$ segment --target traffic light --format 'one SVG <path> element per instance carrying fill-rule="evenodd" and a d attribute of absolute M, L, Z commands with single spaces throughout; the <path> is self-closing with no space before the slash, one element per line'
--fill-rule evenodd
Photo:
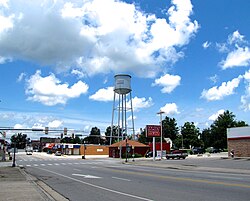
<path fill-rule="evenodd" d="M 67 135 L 67 128 L 64 128 L 64 135 Z"/>
<path fill-rule="evenodd" d="M 74 133 L 72 133 L 72 139 L 74 139 Z"/>
<path fill-rule="evenodd" d="M 48 134 L 49 130 L 49 128 L 47 127 L 45 127 L 45 134 Z"/>

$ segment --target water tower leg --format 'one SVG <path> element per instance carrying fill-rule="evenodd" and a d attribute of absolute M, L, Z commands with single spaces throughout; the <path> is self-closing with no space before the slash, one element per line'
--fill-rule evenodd
<path fill-rule="evenodd" d="M 135 136 L 134 123 L 133 109 L 132 100 L 132 95 L 130 91 L 130 96 L 131 108 L 132 122 L 132 126 L 133 136 L 133 140 L 135 140 Z"/>
<path fill-rule="evenodd" d="M 112 144 L 112 140 L 113 128 L 114 114 L 115 106 L 115 97 L 116 95 L 114 91 L 113 107 L 112 114 L 111 130 L 110 135 L 110 146 Z"/>

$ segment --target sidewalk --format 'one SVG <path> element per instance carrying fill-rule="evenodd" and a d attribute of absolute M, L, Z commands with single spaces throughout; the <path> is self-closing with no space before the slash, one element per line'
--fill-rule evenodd
<path fill-rule="evenodd" d="M 27 174 L 22 168 L 18 167 L 12 167 L 12 162 L 10 161 L 8 162 L 0 162 L 0 200 L 17 201 L 35 201 L 33 200 L 40 201 L 64 201 L 68 200 L 56 192 L 48 186 L 30 175 Z"/>

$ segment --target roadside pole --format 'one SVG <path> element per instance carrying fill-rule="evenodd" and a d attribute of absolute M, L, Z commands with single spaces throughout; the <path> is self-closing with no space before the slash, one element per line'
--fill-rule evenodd
<path fill-rule="evenodd" d="M 14 142 L 14 151 L 13 162 L 12 167 L 15 167 L 16 165 L 15 160 L 16 146 L 16 142 Z"/>
<path fill-rule="evenodd" d="M 155 137 L 153 137 L 153 159 L 155 162 Z"/>

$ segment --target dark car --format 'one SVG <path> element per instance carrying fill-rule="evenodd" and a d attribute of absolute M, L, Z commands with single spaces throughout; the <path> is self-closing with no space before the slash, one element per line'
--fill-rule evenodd
<path fill-rule="evenodd" d="M 47 153 L 48 154 L 52 154 L 52 150 L 48 150 Z"/>
<path fill-rule="evenodd" d="M 220 151 L 221 150 L 213 147 L 209 147 L 211 148 L 208 148 L 208 152 L 211 153 L 219 153 Z"/>
<path fill-rule="evenodd" d="M 153 157 L 153 151 L 150 151 L 146 153 L 145 157 L 148 158 Z M 155 156 L 157 156 L 156 152 L 155 151 Z"/>
<path fill-rule="evenodd" d="M 192 151 L 193 154 L 204 154 L 205 152 L 206 151 L 202 148 L 193 148 Z"/>

